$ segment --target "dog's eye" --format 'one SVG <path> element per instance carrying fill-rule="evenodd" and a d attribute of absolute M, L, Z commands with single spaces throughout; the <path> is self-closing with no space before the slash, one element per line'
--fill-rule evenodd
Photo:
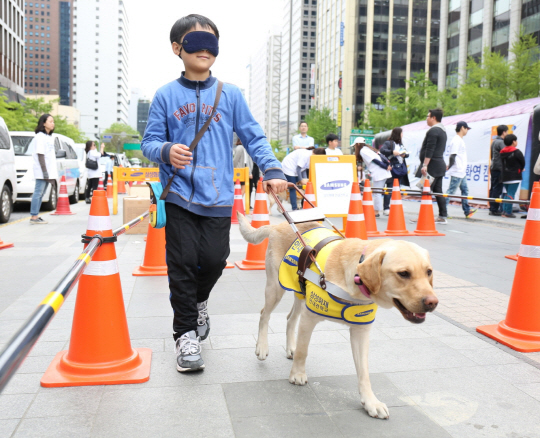
<path fill-rule="evenodd" d="M 398 272 L 398 274 L 401 278 L 408 279 L 410 278 L 410 273 L 407 271 L 401 271 L 403 272 Z"/>
<path fill-rule="evenodd" d="M 427 273 L 428 277 L 432 275 L 432 270 L 430 269 L 428 269 Z"/>

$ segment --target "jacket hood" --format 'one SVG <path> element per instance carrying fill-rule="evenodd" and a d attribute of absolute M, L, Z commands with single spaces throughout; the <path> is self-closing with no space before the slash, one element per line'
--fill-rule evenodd
<path fill-rule="evenodd" d="M 500 154 L 504 154 L 513 152 L 518 149 L 517 148 L 511 145 L 512 146 L 507 146 L 500 151 Z"/>

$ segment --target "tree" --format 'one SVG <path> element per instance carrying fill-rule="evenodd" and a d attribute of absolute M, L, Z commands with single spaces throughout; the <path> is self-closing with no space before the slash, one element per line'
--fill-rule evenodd
<path fill-rule="evenodd" d="M 308 123 L 309 129 L 308 135 L 314 138 L 314 143 L 322 147 L 322 146 L 326 144 L 326 136 L 330 133 L 337 133 L 337 123 L 331 116 L 331 109 L 325 108 L 319 110 L 313 107 L 312 107 L 306 115 L 304 120 Z"/>
<path fill-rule="evenodd" d="M 270 143 L 272 150 L 272 151 L 277 159 L 281 162 L 287 154 L 286 150 L 282 148 L 282 141 L 280 140 L 272 140 L 268 143 Z"/>
<path fill-rule="evenodd" d="M 114 123 L 102 133 L 104 134 L 112 134 L 112 138 L 110 143 L 105 143 L 106 147 L 105 150 L 110 152 L 121 153 L 124 143 L 131 143 L 135 141 L 140 141 L 141 137 L 138 131 L 126 124 L 120 123 Z M 134 158 L 135 156 L 129 152 L 132 151 L 126 151 L 126 156 L 129 158 Z"/>

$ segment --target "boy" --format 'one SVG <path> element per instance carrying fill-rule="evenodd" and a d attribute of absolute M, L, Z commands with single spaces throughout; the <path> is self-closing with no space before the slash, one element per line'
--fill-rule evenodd
<path fill-rule="evenodd" d="M 210 69 L 219 53 L 218 41 L 219 33 L 214 23 L 206 17 L 192 14 L 178 20 L 171 29 L 170 36 L 173 52 L 182 59 L 185 69 L 180 78 L 160 88 L 153 99 L 141 148 L 147 159 L 159 163 L 161 183 L 165 186 L 177 168 L 166 201 L 166 250 L 171 304 L 173 309 L 173 336 L 176 343 L 177 368 L 179 372 L 198 370 L 204 368 L 200 344 L 208 336 L 210 328 L 207 305 L 210 292 L 220 277 L 230 251 L 229 236 L 234 195 L 232 149 L 233 131 L 237 133 L 247 151 L 264 173 L 263 189 L 271 187 L 276 193 L 285 190 L 287 183 L 279 162 L 274 156 L 261 128 L 253 118 L 238 87 L 225 83 L 217 109 L 209 127 L 192 153 L 188 147 L 212 113 L 219 82 L 211 74 Z"/>
<path fill-rule="evenodd" d="M 338 136 L 332 133 L 331 133 L 326 136 L 327 149 L 326 150 L 326 155 L 343 155 L 342 151 L 338 149 L 337 148 L 339 141 L 339 140 Z"/>

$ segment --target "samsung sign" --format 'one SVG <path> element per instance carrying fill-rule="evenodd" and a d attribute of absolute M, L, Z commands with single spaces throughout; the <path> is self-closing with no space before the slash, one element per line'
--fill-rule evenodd
<path fill-rule="evenodd" d="M 350 185 L 350 181 L 344 180 L 335 180 L 337 181 L 332 181 L 324 183 L 320 187 L 321 190 L 337 190 L 346 187 Z"/>

